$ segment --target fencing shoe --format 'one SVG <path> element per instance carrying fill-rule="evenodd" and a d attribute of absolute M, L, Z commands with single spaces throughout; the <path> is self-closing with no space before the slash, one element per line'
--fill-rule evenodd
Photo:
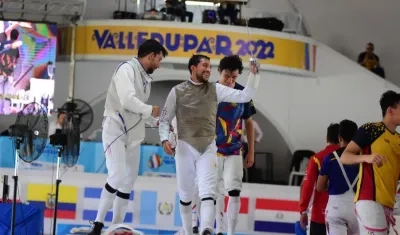
<path fill-rule="evenodd" d="M 197 226 L 193 227 L 193 235 L 199 235 L 199 230 Z"/>
<path fill-rule="evenodd" d="M 90 233 L 89 231 L 88 235 L 101 235 L 102 230 L 104 226 L 104 224 L 100 222 L 90 222 L 92 223 L 92 227 Z"/>
<path fill-rule="evenodd" d="M 213 233 L 212 234 L 212 230 L 209 229 L 205 229 L 202 233 L 201 235 L 212 235 Z"/>

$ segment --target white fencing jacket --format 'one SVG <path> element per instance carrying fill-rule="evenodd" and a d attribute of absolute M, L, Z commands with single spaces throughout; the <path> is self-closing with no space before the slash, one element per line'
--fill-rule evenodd
<path fill-rule="evenodd" d="M 135 57 L 132 60 L 124 62 L 118 66 L 113 76 L 107 92 L 105 107 L 104 116 L 111 117 L 120 122 L 128 136 L 128 141 L 143 140 L 145 136 L 145 123 L 148 123 L 153 126 L 159 121 L 151 116 L 153 106 L 146 104 L 150 95 L 151 85 L 152 78 L 148 75 L 140 63 Z"/>

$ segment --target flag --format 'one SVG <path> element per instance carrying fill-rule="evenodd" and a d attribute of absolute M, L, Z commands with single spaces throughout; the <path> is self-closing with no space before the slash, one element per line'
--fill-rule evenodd
<path fill-rule="evenodd" d="M 30 205 L 38 207 L 44 209 L 44 218 L 53 218 L 54 213 L 55 197 L 56 189 L 55 185 L 47 184 L 28 184 L 27 191 L 27 199 Z M 74 186 L 59 185 L 59 189 L 57 213 L 57 219 L 67 219 L 76 220 L 76 207 L 78 195 L 78 188 Z"/>
<path fill-rule="evenodd" d="M 82 219 L 85 220 L 95 220 L 96 218 L 98 207 L 100 202 L 100 198 L 102 190 L 102 188 L 86 187 L 85 186 L 84 191 L 83 210 L 82 215 Z M 132 191 L 131 190 L 128 206 L 127 212 L 124 219 L 123 223 L 132 223 L 133 221 L 134 192 Z M 112 221 L 113 213 L 111 208 L 106 214 L 105 218 L 105 222 L 110 222 Z"/>
<path fill-rule="evenodd" d="M 295 222 L 299 220 L 300 215 L 298 211 L 298 201 L 285 200 L 269 199 L 265 199 L 257 198 L 256 201 L 254 221 L 254 231 L 259 232 L 280 233 L 295 234 Z"/>
<path fill-rule="evenodd" d="M 173 226 L 173 216 L 172 216 L 174 209 L 175 191 L 166 191 L 160 194 L 156 191 L 145 190 L 140 192 L 140 206 L 139 215 L 140 225 L 156 225 L 157 227 L 161 227 L 166 229 Z"/>

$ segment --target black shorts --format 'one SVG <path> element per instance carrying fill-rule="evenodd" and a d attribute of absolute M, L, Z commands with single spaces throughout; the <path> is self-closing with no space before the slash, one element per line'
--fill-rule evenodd
<path fill-rule="evenodd" d="M 322 224 L 311 221 L 310 226 L 310 235 L 326 235 L 326 225 L 324 224 Z"/>

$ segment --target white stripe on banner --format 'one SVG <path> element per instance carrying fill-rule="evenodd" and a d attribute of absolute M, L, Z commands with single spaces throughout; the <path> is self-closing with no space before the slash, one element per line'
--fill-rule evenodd
<path fill-rule="evenodd" d="M 249 218 L 250 218 L 248 214 L 239 214 L 238 219 L 237 226 L 236 224 L 237 231 L 248 231 L 249 222 Z M 226 213 L 225 215 L 225 222 L 226 220 Z M 253 221 L 254 220 L 251 220 L 251 224 Z M 227 224 L 226 225 L 227 227 Z"/>
<path fill-rule="evenodd" d="M 278 222 L 282 222 L 293 223 L 299 220 L 299 213 L 297 212 L 282 211 L 272 210 L 255 210 L 255 220 L 261 221 Z"/>

